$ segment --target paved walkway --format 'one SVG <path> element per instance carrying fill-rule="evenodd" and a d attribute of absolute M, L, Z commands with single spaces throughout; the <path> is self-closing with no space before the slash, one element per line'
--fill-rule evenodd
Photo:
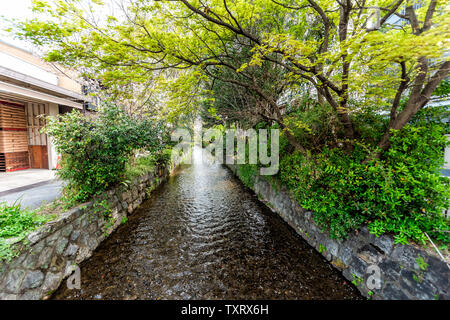
<path fill-rule="evenodd" d="M 61 194 L 62 182 L 55 179 L 55 171 L 39 169 L 28 169 L 19 171 L 4 173 L 0 173 L 0 202 L 6 202 L 11 205 L 15 202 L 19 202 L 23 208 L 35 209 L 44 203 L 50 202 L 58 198 Z"/>
<path fill-rule="evenodd" d="M 53 180 L 56 172 L 54 170 L 40 169 L 28 169 L 26 170 L 22 170 L 4 173 L 0 173 L 0 193 L 14 189 L 18 188 L 23 187 L 37 183 Z"/>

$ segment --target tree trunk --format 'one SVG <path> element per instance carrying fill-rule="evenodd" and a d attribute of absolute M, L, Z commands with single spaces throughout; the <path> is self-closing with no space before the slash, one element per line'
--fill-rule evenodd
<path fill-rule="evenodd" d="M 426 58 L 419 58 L 419 73 L 414 82 L 408 102 L 402 111 L 395 118 L 395 120 L 391 121 L 384 134 L 377 145 L 382 151 L 372 155 L 364 161 L 366 162 L 370 160 L 378 158 L 381 156 L 381 152 L 389 150 L 390 145 L 391 129 L 397 130 L 401 130 L 419 110 L 423 108 L 429 101 L 433 92 L 439 84 L 448 74 L 450 70 L 450 61 L 444 62 L 431 78 L 425 86 L 424 85 L 426 78 L 426 73 L 428 69 L 428 62 Z"/>

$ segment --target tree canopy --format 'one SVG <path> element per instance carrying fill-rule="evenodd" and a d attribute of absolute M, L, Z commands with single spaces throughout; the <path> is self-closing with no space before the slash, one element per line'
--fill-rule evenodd
<path fill-rule="evenodd" d="M 375 144 L 382 150 L 388 150 L 392 130 L 402 129 L 415 114 L 426 105 L 439 83 L 447 76 L 450 69 L 448 50 L 450 16 L 448 2 L 435 0 L 421 1 L 419 5 L 410 0 L 339 0 L 214 0 L 210 1 L 190 0 L 165 1 L 131 0 L 110 6 L 99 0 L 56 0 L 51 3 L 43 0 L 34 0 L 34 10 L 52 16 L 48 20 L 37 19 L 19 22 L 15 29 L 17 34 L 47 48 L 46 59 L 84 70 L 87 77 L 95 77 L 118 96 L 129 94 L 129 84 L 133 83 L 141 93 L 146 93 L 152 106 L 161 115 L 174 119 L 183 114 L 195 112 L 202 103 L 218 107 L 218 100 L 232 108 L 212 108 L 220 115 L 249 122 L 255 117 L 278 123 L 293 146 L 306 155 L 307 149 L 292 133 L 293 127 L 309 128 L 311 124 L 289 120 L 288 114 L 299 100 L 289 98 L 298 93 L 314 101 L 310 109 L 327 103 L 336 115 L 335 130 L 345 146 L 350 149 L 361 136 L 360 129 L 355 127 L 354 119 L 359 113 L 389 114 L 389 122 Z"/>

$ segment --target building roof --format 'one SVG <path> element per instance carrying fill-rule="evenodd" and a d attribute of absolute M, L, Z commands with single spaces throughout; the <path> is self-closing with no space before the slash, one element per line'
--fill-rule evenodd
<path fill-rule="evenodd" d="M 76 80 L 76 73 L 59 66 L 51 64 L 29 51 L 0 40 L 0 93 L 15 96 L 19 96 L 27 98 L 53 102 L 78 108 L 82 108 L 83 103 L 92 99 L 82 94 L 81 86 Z"/>

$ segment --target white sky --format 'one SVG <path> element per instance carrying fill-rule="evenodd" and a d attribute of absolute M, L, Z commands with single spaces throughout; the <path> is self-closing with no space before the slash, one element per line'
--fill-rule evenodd
<path fill-rule="evenodd" d="M 0 0 L 0 40 L 7 42 L 27 50 L 34 51 L 38 51 L 28 43 L 14 38 L 14 36 L 3 30 L 9 24 L 3 19 L 13 19 L 24 20 L 33 18 L 36 14 L 33 13 L 31 9 L 32 4 L 32 0 Z M 100 16 L 113 14 L 119 19 L 121 15 L 121 11 L 115 2 L 122 2 L 127 3 L 127 0 L 118 1 L 116 0 L 107 0 L 104 2 L 108 5 L 104 7 L 96 7 L 96 12 L 100 13 Z M 87 4 L 91 1 L 86 0 Z"/>
<path fill-rule="evenodd" d="M 13 44 L 22 48 L 30 50 L 32 46 L 27 43 L 14 38 L 14 37 L 3 30 L 8 25 L 3 18 L 10 19 L 23 19 L 32 18 L 33 14 L 30 8 L 31 6 L 31 0 L 0 0 L 0 35 L 0 39 L 6 42 Z"/>

